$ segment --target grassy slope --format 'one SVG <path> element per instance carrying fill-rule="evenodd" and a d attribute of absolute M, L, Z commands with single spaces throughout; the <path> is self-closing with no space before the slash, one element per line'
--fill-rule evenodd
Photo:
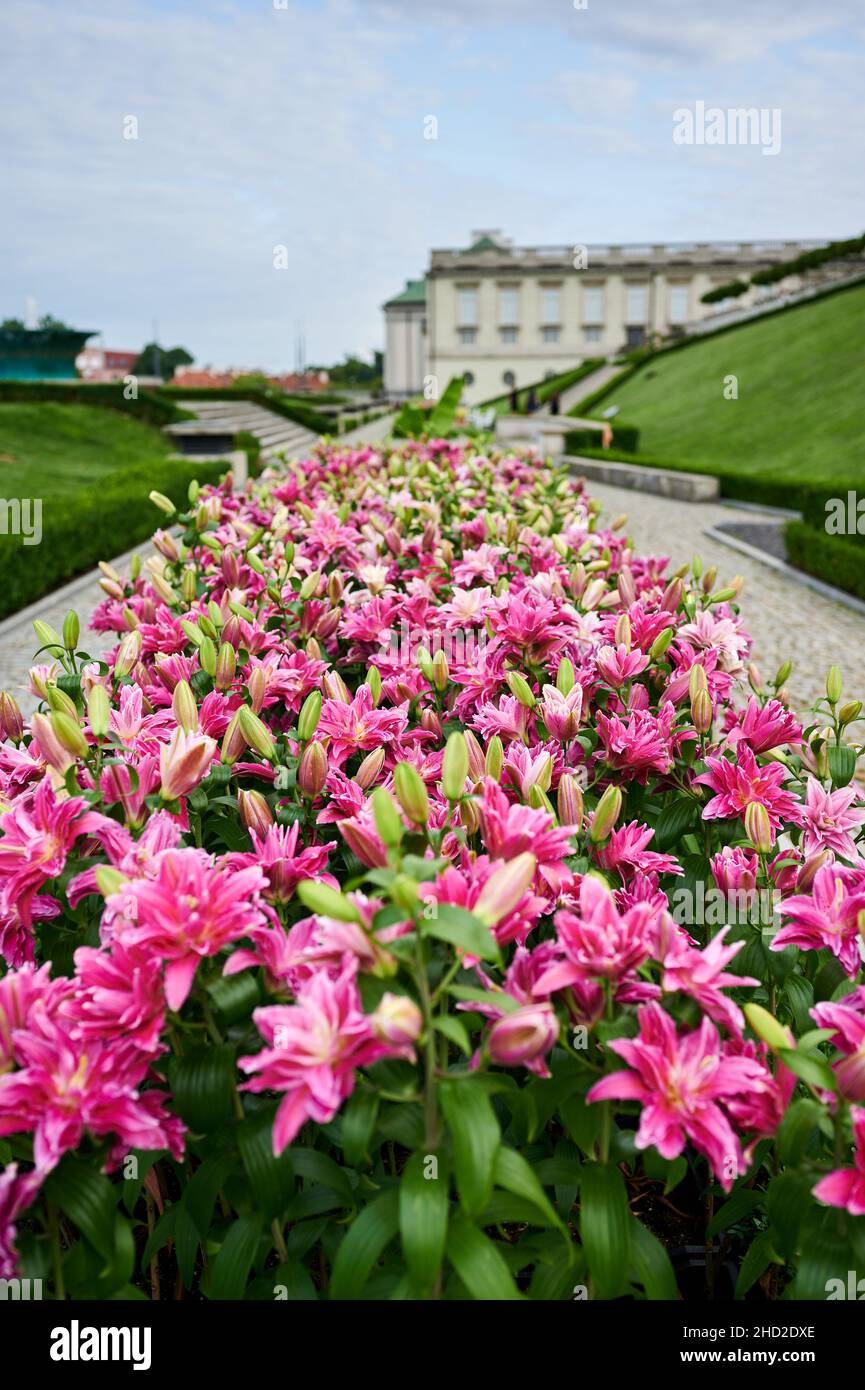
<path fill-rule="evenodd" d="M 162 459 L 173 449 L 167 437 L 157 429 L 115 411 L 88 406 L 45 403 L 32 404 L 0 404 L 0 495 L 7 497 L 60 497 L 79 491 L 83 487 L 97 488 L 100 478 L 131 466 L 146 465 Z"/>
<path fill-rule="evenodd" d="M 836 477 L 861 475 L 865 442 L 865 285 L 704 341 L 649 363 L 600 405 L 596 415 L 611 404 L 620 406 L 623 420 L 641 427 L 640 454 L 660 459 L 722 467 L 725 471 L 758 474 L 768 479 L 814 484 Z M 725 400 L 722 391 L 725 376 L 737 376 L 739 400 Z"/>

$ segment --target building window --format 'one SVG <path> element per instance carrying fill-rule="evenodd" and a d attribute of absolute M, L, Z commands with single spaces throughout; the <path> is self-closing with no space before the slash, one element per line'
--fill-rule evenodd
<path fill-rule="evenodd" d="M 588 326 L 584 328 L 584 339 L 586 343 L 597 343 L 601 341 L 602 335 L 602 329 L 597 326 Z"/>
<path fill-rule="evenodd" d="M 669 324 L 682 324 L 688 321 L 688 310 L 689 288 L 687 284 L 675 284 L 670 286 L 669 301 Z"/>
<path fill-rule="evenodd" d="M 583 291 L 583 320 L 586 325 L 604 325 L 604 291 L 603 286 L 584 286 Z"/>
<path fill-rule="evenodd" d="M 513 344 L 517 342 L 518 336 L 518 329 L 514 327 L 503 327 L 499 329 L 499 336 L 502 344 Z"/>
<path fill-rule="evenodd" d="M 475 377 L 471 371 L 465 371 L 463 374 L 463 381 L 465 386 L 470 386 L 474 384 Z"/>
<path fill-rule="evenodd" d="M 509 388 L 512 388 L 516 383 L 516 378 L 514 372 L 511 370 L 507 370 L 503 372 L 502 378 L 503 384 Z"/>
<path fill-rule="evenodd" d="M 541 322 L 545 325 L 553 326 L 561 324 L 561 286 L 543 286 L 541 290 Z"/>
<path fill-rule="evenodd" d="M 516 326 L 519 322 L 519 292 L 517 286 L 499 286 L 499 323 L 504 326 Z"/>
<path fill-rule="evenodd" d="M 459 287 L 457 291 L 458 305 L 457 320 L 460 327 L 476 327 L 478 322 L 478 292 L 475 286 L 469 287 Z"/>
<path fill-rule="evenodd" d="M 468 328 L 462 327 L 458 329 L 458 336 L 460 344 L 464 346 L 475 345 L 477 334 L 476 328 Z"/>
<path fill-rule="evenodd" d="M 542 335 L 542 341 L 546 344 L 557 344 L 560 339 L 560 327 L 546 326 L 541 329 Z"/>
<path fill-rule="evenodd" d="M 647 287 L 643 285 L 628 285 L 626 289 L 626 325 L 645 325 L 647 318 Z"/>

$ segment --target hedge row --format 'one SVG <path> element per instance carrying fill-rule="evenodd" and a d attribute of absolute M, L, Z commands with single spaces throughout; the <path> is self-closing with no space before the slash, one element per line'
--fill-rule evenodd
<path fill-rule="evenodd" d="M 183 410 L 163 393 L 145 388 L 140 389 L 136 398 L 127 400 L 123 384 L 93 383 L 65 383 L 17 381 L 0 381 L 0 403 L 16 403 L 31 404 L 44 401 L 72 405 L 85 405 L 114 409 L 134 417 L 160 429 L 167 425 L 191 418 L 189 412 Z"/>
<path fill-rule="evenodd" d="M 824 528 L 818 528 L 804 521 L 792 520 L 785 525 L 785 540 L 789 561 L 807 573 L 865 600 L 865 545 L 856 543 L 852 538 L 827 534 Z"/>
<path fill-rule="evenodd" d="M 639 446 L 640 431 L 638 427 L 613 420 L 609 422 L 613 431 L 613 439 L 611 448 L 617 448 L 629 453 L 636 453 Z M 570 453 L 583 453 L 590 449 L 597 449 L 599 431 L 586 428 L 569 431 L 565 436 L 565 450 Z"/>
<path fill-rule="evenodd" d="M 334 422 L 327 416 L 311 407 L 287 402 L 281 395 L 251 388 L 189 388 L 168 386 L 163 388 L 161 394 L 170 400 L 222 400 L 253 403 L 271 411 L 318 434 L 334 434 Z"/>
<path fill-rule="evenodd" d="M 566 390 L 604 365 L 605 358 L 600 357 L 587 359 L 579 366 L 553 377 L 529 385 L 518 390 L 517 395 L 518 411 L 525 414 L 529 392 L 534 389 L 539 404 L 545 403 L 553 394 Z M 509 405 L 511 393 L 507 392 L 494 398 L 487 399 L 480 404 L 480 408 L 494 407 L 501 409 Z"/>
<path fill-rule="evenodd" d="M 708 463 L 689 463 L 651 456 L 627 454 L 626 449 L 614 439 L 614 443 L 608 451 L 595 447 L 581 448 L 579 452 L 586 457 L 609 461 L 619 459 L 624 462 L 680 472 L 705 474 L 719 478 L 722 496 L 767 506 L 804 512 L 823 529 L 826 516 L 826 501 L 830 496 L 846 498 L 848 490 L 857 490 L 856 479 L 840 479 L 816 488 L 801 484 L 792 479 L 768 479 L 753 475 L 725 471 L 722 467 Z M 858 495 L 865 496 L 859 480 L 860 491 Z"/>
<path fill-rule="evenodd" d="M 162 492 L 178 505 L 186 501 L 191 480 L 217 483 L 230 466 L 224 461 L 204 462 L 191 457 L 183 460 L 163 459 L 143 466 L 116 471 L 99 480 L 98 489 L 88 490 L 58 499 L 42 498 L 42 537 L 39 545 L 24 545 L 18 536 L 0 535 L 0 617 L 13 613 L 102 560 L 109 560 L 147 538 L 164 519 L 149 500 L 151 490 Z"/>

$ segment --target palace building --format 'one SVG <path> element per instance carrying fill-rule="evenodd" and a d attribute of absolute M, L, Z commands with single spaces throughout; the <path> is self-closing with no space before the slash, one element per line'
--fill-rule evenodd
<path fill-rule="evenodd" d="M 822 244 L 818 242 L 735 242 L 568 246 L 517 248 L 497 231 L 475 232 L 470 247 L 432 250 L 426 278 L 409 281 L 404 290 L 385 303 L 385 390 L 393 400 L 423 394 L 425 380 L 434 377 L 440 390 L 457 374 L 466 381 L 466 400 L 474 404 L 568 370 L 587 358 L 609 356 L 637 347 L 648 339 L 676 334 L 725 307 L 724 303 L 707 305 L 700 301 L 705 293 Z"/>

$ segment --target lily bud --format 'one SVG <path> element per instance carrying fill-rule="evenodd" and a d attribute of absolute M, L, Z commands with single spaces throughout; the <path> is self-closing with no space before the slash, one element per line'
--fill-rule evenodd
<path fill-rule="evenodd" d="M 262 756 L 269 761 L 275 760 L 276 754 L 276 746 L 266 725 L 248 706 L 243 706 L 238 710 L 240 730 L 248 745 Z"/>
<path fill-rule="evenodd" d="M 78 757 L 85 757 L 89 750 L 89 746 L 77 720 L 65 711 L 53 710 L 50 716 L 51 726 L 58 741 L 67 751 Z"/>
<path fill-rule="evenodd" d="M 446 689 L 449 678 L 449 664 L 446 656 L 443 650 L 440 649 L 436 651 L 432 664 L 433 682 L 437 691 L 441 692 Z"/>
<path fill-rule="evenodd" d="M 632 641 L 632 629 L 630 619 L 627 613 L 621 613 L 616 621 L 614 632 L 616 644 L 630 648 Z"/>
<path fill-rule="evenodd" d="M 739 596 L 739 587 L 732 585 L 721 589 L 710 595 L 708 601 L 710 605 L 719 604 L 729 602 Z"/>
<path fill-rule="evenodd" d="M 753 1032 L 774 1052 L 795 1047 L 795 1040 L 790 1030 L 782 1025 L 770 1012 L 758 1004 L 748 1003 L 743 1008 L 746 1019 Z"/>
<path fill-rule="evenodd" d="M 371 801 L 376 829 L 383 844 L 389 848 L 396 848 L 402 840 L 405 830 L 398 808 L 391 794 L 383 787 L 377 787 L 371 797 Z"/>
<path fill-rule="evenodd" d="M 314 597 L 319 587 L 321 580 L 321 571 L 315 571 L 304 580 L 299 591 L 299 597 L 302 601 L 306 601 Z"/>
<path fill-rule="evenodd" d="M 420 726 L 425 732 L 432 733 L 435 737 L 437 744 L 441 741 L 443 734 L 440 720 L 435 710 L 428 708 L 422 711 L 420 717 Z"/>
<path fill-rule="evenodd" d="M 198 651 L 199 660 L 201 668 L 208 675 L 213 677 L 216 671 L 217 657 L 216 647 L 209 636 L 204 636 L 201 642 Z"/>
<path fill-rule="evenodd" d="M 832 850 L 824 849 L 813 854 L 806 859 L 798 873 L 796 881 L 797 890 L 805 891 L 810 888 L 818 870 L 833 859 Z"/>
<path fill-rule="evenodd" d="M 838 717 L 839 723 L 843 726 L 852 722 L 858 718 L 863 706 L 861 700 L 851 700 L 842 705 L 838 711 Z"/>
<path fill-rule="evenodd" d="M 114 663 L 114 677 L 119 680 L 129 674 L 138 661 L 142 645 L 142 638 L 140 629 L 136 629 L 124 636 L 119 643 Z"/>
<path fill-rule="evenodd" d="M 536 699 L 525 677 L 515 671 L 510 671 L 507 676 L 507 684 L 513 696 L 527 709 L 533 709 L 536 703 Z"/>
<path fill-rule="evenodd" d="M 471 730 L 465 729 L 464 736 L 468 751 L 470 775 L 475 782 L 483 776 L 485 771 L 483 750 L 475 734 Z"/>
<path fill-rule="evenodd" d="M 326 884 L 313 880 L 302 880 L 297 886 L 296 893 L 302 904 L 315 914 L 347 922 L 361 923 L 360 913 L 353 902 L 338 890 Z"/>
<path fill-rule="evenodd" d="M 366 674 L 365 682 L 368 686 L 371 693 L 373 706 L 377 707 L 381 698 L 382 684 L 381 676 L 377 667 L 371 666 Z"/>
<path fill-rule="evenodd" d="M 583 793 L 575 777 L 565 772 L 560 778 L 557 793 L 558 817 L 561 826 L 574 827 L 576 834 L 581 830 L 584 814 L 584 800 Z"/>
<path fill-rule="evenodd" d="M 498 735 L 494 735 L 488 745 L 485 760 L 485 773 L 498 783 L 500 779 L 504 761 L 504 751 L 502 741 Z"/>
<path fill-rule="evenodd" d="M 16 699 L 8 692 L 4 690 L 0 692 L 0 728 L 5 736 L 17 745 L 23 737 L 24 726 L 22 713 Z"/>
<path fill-rule="evenodd" d="M 484 886 L 472 911 L 487 927 L 492 927 L 516 908 L 534 880 L 537 862 L 533 853 L 524 852 L 495 870 Z"/>
<path fill-rule="evenodd" d="M 320 794 L 326 783 L 328 771 L 328 762 L 325 750 L 321 743 L 313 741 L 308 744 L 301 757 L 298 768 L 297 784 L 305 798 L 313 799 Z"/>
<path fill-rule="evenodd" d="M 470 836 L 476 834 L 479 828 L 479 816 L 476 801 L 470 797 L 466 797 L 459 803 L 458 814 L 460 822 Z"/>
<path fill-rule="evenodd" d="M 487 1040 L 487 1050 L 491 1061 L 497 1065 L 510 1067 L 537 1064 L 555 1044 L 559 1035 L 559 1023 L 552 1005 L 548 1003 L 533 1003 L 522 1007 L 500 1018 L 492 1025 Z"/>
<path fill-rule="evenodd" d="M 214 682 L 216 690 L 224 692 L 230 689 L 235 678 L 237 662 L 235 648 L 228 642 L 223 641 L 218 651 L 214 674 Z"/>
<path fill-rule="evenodd" d="M 64 647 L 71 652 L 76 649 L 80 632 L 80 624 L 78 615 L 74 610 L 70 610 L 65 617 L 63 625 L 62 634 Z"/>
<path fill-rule="evenodd" d="M 200 732 L 188 732 L 184 729 L 178 728 L 167 745 L 162 745 L 160 752 L 160 776 L 161 780 L 160 795 L 163 800 L 173 801 L 197 787 L 209 771 L 217 748 L 216 741 Z"/>
<path fill-rule="evenodd" d="M 691 701 L 691 717 L 696 731 L 701 734 L 708 732 L 711 727 L 713 719 L 713 710 L 711 698 L 707 690 L 698 690 L 696 694 Z"/>
<path fill-rule="evenodd" d="M 651 659 L 656 660 L 660 659 L 667 651 L 673 639 L 675 632 L 672 627 L 667 627 L 660 632 L 651 645 L 649 651 L 649 655 Z"/>
<path fill-rule="evenodd" d="M 77 721 L 78 715 L 77 707 L 71 697 L 54 684 L 48 684 L 46 691 L 47 702 L 51 710 L 57 710 L 67 714 Z"/>
<path fill-rule="evenodd" d="M 322 702 L 322 696 L 320 690 L 312 690 L 305 700 L 298 717 L 298 737 L 305 742 L 312 738 L 317 728 L 321 714 Z"/>
<path fill-rule="evenodd" d="M 665 589 L 661 601 L 661 609 L 667 612 L 674 613 L 677 611 L 681 603 L 683 594 L 683 585 L 681 577 L 672 580 Z"/>
<path fill-rule="evenodd" d="M 417 653 L 417 664 L 423 676 L 430 684 L 434 683 L 433 659 L 429 651 L 425 648 L 420 648 Z"/>
<path fill-rule="evenodd" d="M 240 789 L 237 796 L 240 819 L 247 830 L 254 831 L 258 839 L 263 839 L 270 826 L 274 824 L 273 814 L 264 796 L 258 791 L 253 789 L 248 791 Z"/>
<path fill-rule="evenodd" d="M 240 714 L 239 710 L 234 713 L 224 734 L 220 752 L 220 758 L 222 763 L 229 766 L 236 762 L 246 750 L 246 741 L 240 727 Z"/>
<path fill-rule="evenodd" d="M 407 996 L 385 993 L 376 1009 L 369 1017 L 373 1031 L 380 1040 L 394 1046 L 409 1046 L 418 1040 L 423 1028 L 423 1016 L 417 1004 Z"/>
<path fill-rule="evenodd" d="M 632 572 L 627 569 L 620 571 L 617 582 L 617 591 L 624 605 L 629 606 L 636 601 L 636 589 Z"/>
<path fill-rule="evenodd" d="M 787 660 L 779 667 L 773 683 L 777 687 L 783 686 L 789 678 L 792 672 L 793 667 L 791 661 Z"/>
<path fill-rule="evenodd" d="M 110 704 L 107 690 L 102 684 L 96 683 L 91 687 L 87 700 L 87 711 L 91 732 L 95 738 L 102 738 L 108 735 L 110 724 Z"/>
<path fill-rule="evenodd" d="M 695 664 L 690 668 L 689 677 L 689 696 L 692 702 L 696 696 L 700 691 L 708 692 L 708 683 L 706 673 L 704 667 L 699 664 Z"/>
<path fill-rule="evenodd" d="M 710 593 L 717 578 L 717 568 L 713 565 L 704 573 L 702 581 L 702 586 L 704 593 L 708 594 Z"/>
<path fill-rule="evenodd" d="M 828 699 L 832 705 L 837 704 L 841 697 L 843 685 L 841 670 L 835 665 L 831 665 L 827 673 L 826 682 L 826 691 Z"/>
<path fill-rule="evenodd" d="M 250 707 L 255 714 L 259 713 L 263 705 L 266 692 L 267 678 L 263 667 L 258 666 L 252 670 L 247 680 L 247 690 L 250 700 Z"/>
<path fill-rule="evenodd" d="M 413 913 L 419 899 L 419 885 L 417 880 L 406 874 L 398 874 L 391 884 L 390 891 L 392 900 L 404 911 L 408 913 Z"/>
<path fill-rule="evenodd" d="M 174 503 L 166 496 L 158 491 L 152 490 L 148 495 L 150 501 L 162 511 L 169 515 L 173 514 L 176 509 Z"/>
<path fill-rule="evenodd" d="M 426 826 L 429 818 L 429 800 L 426 787 L 416 768 L 407 762 L 399 762 L 394 770 L 394 786 L 397 798 L 403 811 L 412 822 L 419 826 Z"/>
<path fill-rule="evenodd" d="M 601 843 L 608 838 L 618 819 L 622 808 L 622 793 L 619 787 L 611 784 L 606 788 L 599 801 L 594 813 L 589 833 L 591 843 L 596 845 Z"/>
<path fill-rule="evenodd" d="M 773 839 L 770 818 L 765 806 L 758 802 L 751 802 L 746 807 L 744 819 L 745 832 L 754 848 L 761 854 L 767 854 L 772 847 Z"/>
<path fill-rule="evenodd" d="M 762 678 L 756 664 L 749 663 L 747 669 L 748 678 L 750 686 L 758 694 L 763 688 Z M 784 670 L 783 665 L 781 670 Z"/>
<path fill-rule="evenodd" d="M 456 731 L 449 735 L 445 749 L 442 767 L 442 792 L 449 801 L 457 801 L 463 794 L 469 771 L 469 751 L 465 736 L 462 732 Z"/>
<path fill-rule="evenodd" d="M 381 747 L 369 753 L 362 761 L 353 779 L 365 792 L 376 783 L 381 772 L 385 758 L 385 749 Z"/>
<path fill-rule="evenodd" d="M 336 672 L 326 672 L 322 679 L 322 688 L 325 697 L 347 704 L 351 704 L 351 695 L 342 677 Z"/>
<path fill-rule="evenodd" d="M 39 751 L 47 764 L 63 776 L 76 760 L 58 737 L 48 716 L 36 712 L 32 717 L 30 724 L 31 731 L 37 742 Z"/>
<path fill-rule="evenodd" d="M 111 896 L 122 891 L 128 884 L 129 880 L 122 872 L 108 865 L 100 865 L 95 870 L 94 876 L 98 892 L 106 899 Z"/>
<path fill-rule="evenodd" d="M 556 675 L 556 687 L 562 695 L 567 696 L 573 688 L 575 683 L 575 673 L 573 665 L 569 659 L 565 657 L 560 661 Z"/>

